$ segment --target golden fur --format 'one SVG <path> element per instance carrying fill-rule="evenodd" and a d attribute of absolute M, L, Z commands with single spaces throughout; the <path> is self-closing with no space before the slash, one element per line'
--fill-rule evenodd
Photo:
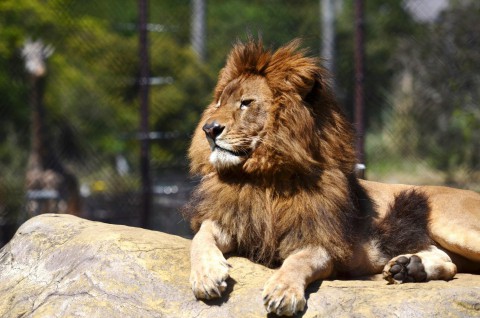
<path fill-rule="evenodd" d="M 192 173 L 203 177 L 185 211 L 196 234 L 192 244 L 192 288 L 197 298 L 218 297 L 225 290 L 228 268 L 222 253 L 233 251 L 268 266 L 283 265 L 265 286 L 264 299 L 267 311 L 290 315 L 304 308 L 303 288 L 311 281 L 337 275 L 356 276 L 383 272 L 389 282 L 415 280 L 450 279 L 457 270 L 445 252 L 431 245 L 433 239 L 445 248 L 460 254 L 459 263 L 477 266 L 462 257 L 480 262 L 480 227 L 471 223 L 480 224 L 480 195 L 458 190 L 454 194 L 468 201 L 467 205 L 461 203 L 471 214 L 459 223 L 458 231 L 468 222 L 473 236 L 478 235 L 472 242 L 464 243 L 459 236 L 448 235 L 442 222 L 451 217 L 444 207 L 436 204 L 445 188 L 431 187 L 391 186 L 357 180 L 354 175 L 355 158 L 353 129 L 340 110 L 328 85 L 328 75 L 315 58 L 306 57 L 296 40 L 274 52 L 265 49 L 261 43 L 251 41 L 235 45 L 220 73 L 213 100 L 204 112 L 193 137 L 189 153 Z M 403 254 L 410 262 L 417 262 L 417 252 L 420 260 L 435 259 L 433 263 L 400 279 L 395 270 L 402 261 Z M 427 229 L 429 216 L 432 225 Z"/>
<path fill-rule="evenodd" d="M 302 52 L 296 52 L 298 42 L 294 42 L 274 53 L 264 50 L 261 44 L 251 42 L 245 45 L 237 45 L 230 55 L 225 68 L 221 71 L 212 104 L 204 113 L 199 123 L 226 116 L 217 112 L 229 112 L 227 107 L 214 108 L 228 84 L 240 78 L 243 83 L 254 81 L 258 76 L 264 77 L 272 93 L 271 107 L 263 125 L 261 143 L 238 170 L 217 171 L 209 161 L 211 151 L 200 124 L 195 133 L 189 153 L 192 173 L 203 175 L 202 183 L 195 195 L 192 222 L 194 230 L 198 230 L 203 219 L 214 219 L 237 240 L 239 248 L 254 260 L 269 264 L 284 257 L 301 245 L 310 244 L 327 246 L 340 258 L 344 257 L 349 247 L 345 240 L 344 225 L 352 205 L 348 191 L 348 175 L 353 172 L 355 161 L 354 151 L 352 147 L 353 134 L 350 126 L 343 117 L 327 87 L 323 70 L 317 67 L 316 60 L 303 56 Z M 304 101 L 308 94 L 318 96 L 311 110 L 305 107 Z M 330 235 L 316 237 L 305 233 L 312 233 L 313 228 Z M 284 212 L 302 209 L 302 214 Z M 242 127 L 241 119 L 231 125 Z M 292 124 L 299 133 L 292 133 Z M 316 130 L 317 125 L 323 127 L 322 131 Z M 333 216 L 331 211 L 340 211 Z"/>

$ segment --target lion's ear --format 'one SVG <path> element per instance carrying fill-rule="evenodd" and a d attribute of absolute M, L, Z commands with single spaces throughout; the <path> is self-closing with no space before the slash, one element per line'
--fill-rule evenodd
<path fill-rule="evenodd" d="M 308 103 L 312 103 L 324 94 L 328 94 L 330 89 L 330 85 L 328 84 L 328 80 L 325 78 L 328 78 L 320 68 L 316 74 L 315 74 L 312 82 L 310 86 L 301 92 L 302 99 Z"/>
<path fill-rule="evenodd" d="M 280 48 L 273 54 L 270 62 L 266 70 L 266 77 L 273 86 L 283 92 L 295 92 L 303 99 L 308 95 L 317 84 L 321 82 L 322 78 L 321 70 L 318 66 L 318 62 L 316 58 L 306 56 L 305 50 L 299 49 L 300 45 L 300 40 L 296 39 L 285 46 Z"/>
<path fill-rule="evenodd" d="M 320 68 L 318 68 L 315 73 L 312 77 L 311 81 L 306 85 L 299 92 L 301 95 L 303 100 L 309 102 L 317 98 L 319 94 L 325 93 L 324 90 L 329 90 L 330 85 L 328 83 L 328 75 Z"/>
<path fill-rule="evenodd" d="M 316 80 L 314 76 L 302 76 L 298 74 L 294 74 L 292 73 L 286 76 L 288 77 L 285 80 L 287 85 L 293 87 L 294 91 L 296 91 L 303 99 L 307 98 L 305 97 L 310 94 L 316 85 Z"/>

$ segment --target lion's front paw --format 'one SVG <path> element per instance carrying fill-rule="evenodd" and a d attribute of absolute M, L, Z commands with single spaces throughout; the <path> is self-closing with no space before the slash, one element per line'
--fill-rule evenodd
<path fill-rule="evenodd" d="M 192 260 L 192 266 L 190 278 L 190 283 L 194 294 L 197 299 L 209 299 L 221 297 L 222 292 L 224 292 L 227 286 L 226 280 L 227 280 L 229 276 L 228 272 L 230 266 L 220 251 L 212 250 L 204 254 L 197 260 Z"/>
<path fill-rule="evenodd" d="M 284 315 L 291 316 L 298 312 L 303 311 L 306 304 L 306 300 L 304 296 L 304 285 L 293 277 L 286 277 L 277 272 L 266 283 L 262 294 L 265 307 L 267 312 L 276 314 L 280 316 Z"/>
<path fill-rule="evenodd" d="M 427 277 L 424 266 L 420 257 L 416 255 L 401 255 L 391 260 L 385 267 L 383 271 L 383 275 L 384 279 L 391 283 L 423 282 L 426 281 Z"/>

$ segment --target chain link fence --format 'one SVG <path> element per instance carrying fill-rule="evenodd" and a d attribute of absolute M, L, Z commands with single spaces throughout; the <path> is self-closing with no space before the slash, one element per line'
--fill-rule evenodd
<path fill-rule="evenodd" d="M 8 240 L 20 223 L 37 213 L 71 211 L 80 216 L 106 222 L 140 226 L 142 209 L 140 161 L 140 141 L 147 138 L 150 144 L 151 212 L 148 221 L 149 228 L 190 237 L 190 230 L 178 211 L 186 201 L 197 180 L 189 179 L 186 152 L 191 134 L 202 110 L 209 102 L 216 77 L 232 44 L 238 39 L 261 37 L 268 46 L 277 47 L 299 36 L 312 55 L 329 55 L 328 65 L 335 76 L 334 86 L 339 100 L 351 119 L 353 112 L 353 32 L 355 24 L 352 1 L 305 0 L 295 1 L 265 0 L 260 1 L 180 0 L 150 1 L 148 9 L 148 49 L 150 58 L 148 79 L 140 80 L 140 68 L 138 3 L 131 1 L 67 1 L 5 0 L 0 6 L 0 245 Z M 480 25 L 476 22 L 480 16 L 480 4 L 475 1 L 379 1 L 366 1 L 365 15 L 366 39 L 366 177 L 373 180 L 419 184 L 444 184 L 480 190 Z M 149 85 L 149 134 L 141 134 L 139 89 L 144 83 Z M 40 46 L 36 57 L 28 55 L 27 43 Z"/>

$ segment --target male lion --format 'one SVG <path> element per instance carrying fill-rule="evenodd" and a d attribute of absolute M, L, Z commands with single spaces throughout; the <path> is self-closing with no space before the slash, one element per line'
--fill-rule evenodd
<path fill-rule="evenodd" d="M 274 52 L 264 49 L 261 43 L 250 42 L 236 44 L 219 76 L 212 103 L 206 109 L 194 134 L 189 153 L 192 173 L 200 175 L 202 179 L 185 210 L 196 233 L 191 246 L 191 284 L 195 297 L 205 299 L 219 297 L 226 288 L 229 266 L 222 253 L 233 252 L 268 266 L 282 265 L 265 284 L 263 295 L 266 310 L 281 315 L 291 315 L 305 308 L 304 288 L 312 281 L 334 277 L 352 277 L 382 273 L 389 283 L 421 282 L 431 280 L 451 280 L 458 271 L 475 271 L 480 269 L 480 195 L 473 192 L 442 187 L 426 186 L 390 185 L 355 179 L 354 170 L 356 160 L 353 145 L 353 129 L 340 110 L 329 87 L 326 72 L 316 64 L 318 60 L 305 56 L 296 40 Z"/>

